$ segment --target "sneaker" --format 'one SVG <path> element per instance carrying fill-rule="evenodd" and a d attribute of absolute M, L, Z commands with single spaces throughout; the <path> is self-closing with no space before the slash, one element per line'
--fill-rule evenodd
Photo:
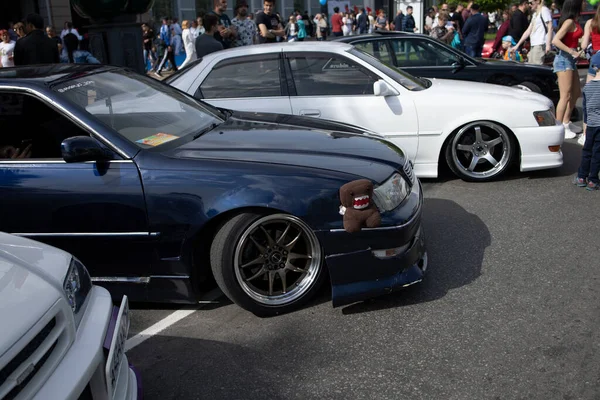
<path fill-rule="evenodd" d="M 591 181 L 589 181 L 586 187 L 586 190 L 590 191 L 599 190 L 600 188 L 600 183 Z"/>
<path fill-rule="evenodd" d="M 575 176 L 573 180 L 573 182 L 576 186 L 581 187 L 585 187 L 589 184 L 588 183 L 586 178 L 581 178 L 577 176 Z"/>
<path fill-rule="evenodd" d="M 577 137 L 577 135 L 573 132 L 571 131 L 569 126 L 568 124 L 564 124 L 564 138 L 567 139 L 573 139 Z"/>
<path fill-rule="evenodd" d="M 583 133 L 582 136 L 581 134 L 577 140 L 577 144 L 583 146 L 584 146 L 585 142 L 585 136 Z"/>
<path fill-rule="evenodd" d="M 582 133 L 583 129 L 575 125 L 571 122 L 568 125 L 570 131 L 577 134 Z"/>

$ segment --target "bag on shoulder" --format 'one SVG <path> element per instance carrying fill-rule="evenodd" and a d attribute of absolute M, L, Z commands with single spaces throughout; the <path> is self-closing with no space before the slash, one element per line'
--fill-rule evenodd
<path fill-rule="evenodd" d="M 460 49 L 462 48 L 462 44 L 460 36 L 461 35 L 457 32 L 455 32 L 454 36 L 450 44 L 452 48 Z"/>

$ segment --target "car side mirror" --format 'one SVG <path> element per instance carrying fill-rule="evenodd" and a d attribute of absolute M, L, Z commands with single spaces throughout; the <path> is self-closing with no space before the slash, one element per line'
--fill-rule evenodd
<path fill-rule="evenodd" d="M 387 97 L 388 96 L 395 96 L 399 95 L 398 91 L 382 80 L 377 80 L 379 81 L 374 82 L 374 95 L 377 96 Z"/>
<path fill-rule="evenodd" d="M 463 57 L 459 57 L 456 62 L 452 64 L 453 69 L 452 70 L 453 75 L 466 67 L 466 61 Z"/>
<path fill-rule="evenodd" d="M 61 151 L 63 159 L 68 163 L 84 162 L 89 161 L 102 161 L 111 159 L 110 152 L 106 149 L 94 138 L 87 136 L 76 136 L 65 139 L 61 144 Z"/>

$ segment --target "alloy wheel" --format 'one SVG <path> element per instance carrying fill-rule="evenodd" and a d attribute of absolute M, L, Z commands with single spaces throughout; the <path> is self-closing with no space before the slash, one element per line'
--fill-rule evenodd
<path fill-rule="evenodd" d="M 320 245 L 313 231 L 301 220 L 295 216 L 283 214 L 276 214 L 262 217 L 256 221 L 245 230 L 239 240 L 235 249 L 234 260 L 235 275 L 240 286 L 245 293 L 256 302 L 269 306 L 279 306 L 293 302 L 310 290 L 317 279 L 322 265 L 322 253 Z"/>
<path fill-rule="evenodd" d="M 460 129 L 452 140 L 452 160 L 461 173 L 470 178 L 475 179 L 488 179 L 502 173 L 510 160 L 512 151 L 512 145 L 509 135 L 504 128 L 496 124 L 489 122 L 476 122 L 467 125 Z"/>

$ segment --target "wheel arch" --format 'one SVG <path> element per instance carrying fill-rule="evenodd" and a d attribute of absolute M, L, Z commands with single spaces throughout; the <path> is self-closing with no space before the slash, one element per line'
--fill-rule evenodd
<path fill-rule="evenodd" d="M 188 241 L 188 252 L 191 257 L 191 276 L 194 287 L 197 290 L 211 284 L 214 280 L 210 261 L 210 249 L 216 234 L 221 227 L 229 220 L 237 215 L 244 213 L 253 213 L 268 214 L 283 213 L 290 214 L 287 211 L 271 207 L 255 206 L 245 206 L 228 210 L 217 215 L 209 220 L 199 229 L 191 235 Z"/>

